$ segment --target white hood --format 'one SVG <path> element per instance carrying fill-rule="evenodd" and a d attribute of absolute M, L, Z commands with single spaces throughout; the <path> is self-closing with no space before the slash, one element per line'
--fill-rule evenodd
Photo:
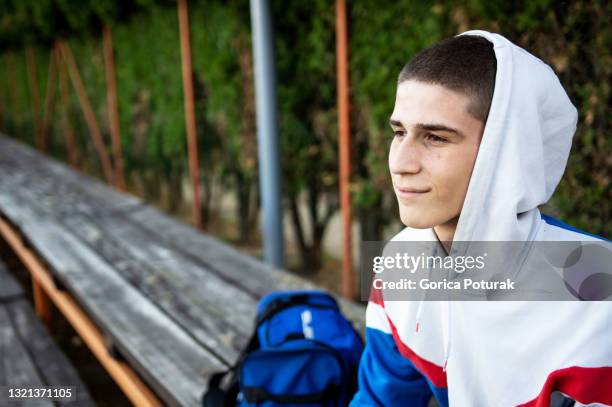
<path fill-rule="evenodd" d="M 577 121 L 577 112 L 552 69 L 540 60 L 500 35 L 473 29 L 459 35 L 479 35 L 493 43 L 497 64 L 496 82 L 491 107 L 465 200 L 454 237 L 454 241 L 531 241 L 541 218 L 537 207 L 550 199 L 565 169 Z"/>

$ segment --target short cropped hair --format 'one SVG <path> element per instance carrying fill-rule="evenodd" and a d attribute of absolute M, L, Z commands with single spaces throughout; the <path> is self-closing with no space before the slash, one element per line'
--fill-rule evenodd
<path fill-rule="evenodd" d="M 474 35 L 460 35 L 440 41 L 420 52 L 407 63 L 400 72 L 398 79 L 398 85 L 407 80 L 414 80 L 422 82 L 441 85 L 449 89 L 467 95 L 471 100 L 467 112 L 484 123 L 486 123 L 491 104 L 495 85 L 495 78 L 497 65 L 492 43 L 483 37 Z"/>

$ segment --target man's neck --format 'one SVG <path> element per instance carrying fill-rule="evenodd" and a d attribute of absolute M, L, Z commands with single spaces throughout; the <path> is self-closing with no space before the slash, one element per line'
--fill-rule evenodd
<path fill-rule="evenodd" d="M 450 252 L 456 228 L 457 227 L 458 217 L 456 217 L 442 224 L 434 226 L 433 229 L 436 236 L 440 242 L 443 246 L 447 254 Z"/>

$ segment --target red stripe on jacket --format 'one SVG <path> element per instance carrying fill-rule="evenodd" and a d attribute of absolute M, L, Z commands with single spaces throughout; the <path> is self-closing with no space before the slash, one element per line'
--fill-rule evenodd
<path fill-rule="evenodd" d="M 519 406 L 520 407 L 550 407 L 550 396 L 552 392 L 559 391 L 579 402 L 583 404 L 597 403 L 602 403 L 612 405 L 612 367 L 582 367 L 575 366 L 553 371 L 548 376 L 538 396 L 532 400 Z"/>
<path fill-rule="evenodd" d="M 410 347 L 403 343 L 398 334 L 397 329 L 387 314 L 387 319 L 390 326 L 393 337 L 400 354 L 410 360 L 419 371 L 435 386 L 439 388 L 447 388 L 447 377 L 442 367 L 417 355 Z M 370 294 L 370 301 L 383 307 L 384 310 L 384 301 L 382 297 L 382 290 L 374 288 L 372 288 Z"/>

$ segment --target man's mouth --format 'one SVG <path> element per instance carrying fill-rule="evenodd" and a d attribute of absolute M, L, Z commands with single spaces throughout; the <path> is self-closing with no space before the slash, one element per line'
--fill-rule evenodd
<path fill-rule="evenodd" d="M 397 194 L 399 198 L 404 199 L 409 199 L 419 197 L 431 191 L 431 188 L 427 189 L 426 188 L 404 187 L 397 187 L 396 185 L 395 189 Z"/>

